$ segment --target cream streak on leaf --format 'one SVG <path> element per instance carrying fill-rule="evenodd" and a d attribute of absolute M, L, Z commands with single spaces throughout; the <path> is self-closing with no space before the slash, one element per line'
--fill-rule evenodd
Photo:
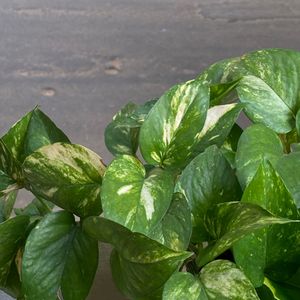
<path fill-rule="evenodd" d="M 151 185 L 149 186 L 147 186 L 147 182 L 146 181 L 141 191 L 141 201 L 144 207 L 146 214 L 146 216 L 147 220 L 151 220 L 154 210 L 154 200 L 152 196 L 150 191 Z"/>

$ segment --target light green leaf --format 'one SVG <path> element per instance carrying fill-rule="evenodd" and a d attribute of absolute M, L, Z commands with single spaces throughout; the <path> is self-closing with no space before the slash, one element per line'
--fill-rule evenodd
<path fill-rule="evenodd" d="M 18 216 L 8 220 L 0 224 L 0 287 L 6 287 L 8 278 L 15 257 L 19 248 L 26 237 L 26 229 L 29 223 L 29 218 L 26 216 Z"/>
<path fill-rule="evenodd" d="M 300 110 L 299 110 L 296 115 L 296 127 L 299 138 L 300 136 Z"/>
<path fill-rule="evenodd" d="M 277 161 L 283 154 L 283 149 L 281 141 L 277 135 L 270 129 L 261 124 L 256 124 L 247 128 L 240 137 L 236 154 L 236 161 L 237 175 L 241 185 L 244 188 L 251 181 L 257 170 L 262 160 L 267 159 L 273 163 Z"/>
<path fill-rule="evenodd" d="M 43 299 L 44 300 L 55 300 L 60 289 L 65 300 L 81 300 L 86 299 L 93 281 L 94 276 L 98 265 L 98 246 L 97 241 L 87 236 L 75 222 L 74 217 L 69 213 L 65 211 L 55 212 L 46 215 L 31 232 L 26 243 L 22 264 L 22 281 L 24 290 L 25 298 L 29 300 Z"/>
<path fill-rule="evenodd" d="M 160 223 L 159 223 L 148 236 L 159 242 L 167 247 L 176 251 L 183 251 L 187 249 L 189 244 L 192 231 L 191 214 L 187 201 L 183 194 L 179 193 L 175 193 L 172 200 L 171 204 L 167 212 Z"/>
<path fill-rule="evenodd" d="M 300 263 L 298 260 L 300 253 L 300 223 L 292 223 L 284 225 L 272 225 L 255 232 L 236 242 L 233 247 L 234 258 L 237 265 L 241 267 L 249 279 L 250 279 L 256 288 L 263 284 L 264 276 L 264 272 L 276 280 L 285 280 L 295 273 Z M 292 198 L 281 179 L 270 164 L 267 162 L 262 162 L 255 176 L 245 190 L 241 201 L 258 205 L 279 217 L 293 219 L 300 219 L 299 214 Z"/>
<path fill-rule="evenodd" d="M 173 87 L 161 97 L 151 110 L 140 130 L 140 134 L 139 141 L 141 152 L 147 163 L 155 165 L 162 165 L 168 167 L 179 168 L 184 166 L 187 160 L 191 155 L 195 146 L 198 142 L 197 134 L 201 131 L 205 121 L 209 102 L 209 89 L 207 85 L 201 81 L 193 80 Z"/>
<path fill-rule="evenodd" d="M 64 142 L 69 143 L 70 141 L 62 131 L 40 110 L 36 106 L 36 108 L 27 114 L 14 125 L 2 138 L 3 142 L 12 154 L 14 159 L 22 163 L 26 157 L 32 153 L 40 147 L 58 142 Z"/>
<path fill-rule="evenodd" d="M 175 271 L 177 271 L 184 260 L 192 255 L 188 252 L 177 252 L 168 248 L 153 240 L 139 233 L 133 233 L 128 229 L 112 221 L 99 217 L 89 217 L 83 221 L 83 227 L 86 232 L 94 238 L 106 243 L 112 244 L 116 250 L 112 253 L 111 260 L 112 270 L 114 279 L 119 289 L 130 299 L 156 299 L 161 297 L 162 290 L 162 286 Z"/>
<path fill-rule="evenodd" d="M 2 171 L 0 169 L 0 197 L 13 191 L 18 188 L 18 184 L 17 186 L 16 181 L 11 178 L 6 174 Z"/>
<path fill-rule="evenodd" d="M 147 174 L 142 164 L 132 156 L 124 155 L 116 158 L 110 165 L 106 171 L 103 180 L 101 195 L 103 209 L 105 217 L 123 225 L 132 230 L 143 233 L 147 235 L 161 220 L 167 211 L 171 203 L 174 186 L 173 174 L 158 168 L 153 169 Z"/>
<path fill-rule="evenodd" d="M 57 143 L 52 145 L 42 147 L 31 155 L 26 158 L 23 165 L 24 173 L 32 191 L 36 196 L 51 201 L 57 205 L 82 217 L 90 215 L 98 215 L 101 211 L 100 191 L 102 179 L 105 169 L 100 157 L 92 151 L 82 146 L 62 143 Z"/>
<path fill-rule="evenodd" d="M 300 176 L 299 172 L 300 168 L 300 152 L 294 152 L 287 155 L 282 156 L 276 163 L 275 166 L 276 171 L 277 171 L 283 180 L 287 188 L 292 195 L 298 208 L 300 208 Z"/>
<path fill-rule="evenodd" d="M 210 233 L 211 241 L 202 245 L 203 249 L 199 249 L 199 253 L 197 257 L 197 263 L 199 267 L 204 265 L 232 247 L 233 244 L 248 234 L 272 224 L 287 224 L 293 222 L 299 222 L 297 221 L 273 216 L 272 214 L 257 205 L 243 202 L 227 202 L 216 205 L 208 211 L 205 217 L 205 226 L 207 227 L 207 231 Z"/>
<path fill-rule="evenodd" d="M 240 200 L 241 193 L 240 188 L 233 171 L 227 161 L 223 156 L 221 150 L 215 146 L 211 146 L 203 153 L 199 155 L 185 168 L 180 177 L 176 187 L 176 190 L 184 194 L 188 201 L 192 215 L 193 233 L 192 240 L 195 242 L 206 241 L 209 236 L 205 228 L 204 221 L 204 217 L 208 209 L 215 204 L 223 202 Z"/>

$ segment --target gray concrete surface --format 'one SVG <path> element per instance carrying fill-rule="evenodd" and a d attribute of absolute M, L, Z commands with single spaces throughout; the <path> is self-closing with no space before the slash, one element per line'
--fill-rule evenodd
<path fill-rule="evenodd" d="M 173 84 L 193 78 L 210 63 L 223 58 L 239 55 L 251 50 L 269 47 L 282 47 L 300 50 L 299 30 L 300 26 L 300 0 L 294 0 L 142 0 L 84 0 L 0 0 L 0 134 L 2 135 L 18 118 L 38 104 L 69 135 L 73 142 L 82 144 L 102 155 L 107 163 L 111 157 L 104 146 L 103 133 L 105 126 L 115 112 L 129 100 L 140 102 L 159 95 Z M 112 300 L 123 299 L 116 290 L 111 280 L 108 263 L 108 252 L 106 247 L 101 254 L 102 258 L 96 282 L 89 299 L 99 299 Z M 1 300 L 6 298 L 0 294 Z"/>

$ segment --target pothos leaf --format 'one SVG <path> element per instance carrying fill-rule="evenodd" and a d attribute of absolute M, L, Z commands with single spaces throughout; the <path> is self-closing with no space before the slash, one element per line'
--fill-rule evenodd
<path fill-rule="evenodd" d="M 209 236 L 204 224 L 204 217 L 208 209 L 215 204 L 223 202 L 240 200 L 241 192 L 240 188 L 233 171 L 227 161 L 223 156 L 220 150 L 215 146 L 211 146 L 203 153 L 199 155 L 185 168 L 180 177 L 176 186 L 176 190 L 184 194 L 188 201 L 191 210 L 192 216 L 193 231 L 192 240 L 195 242 L 206 241 Z"/>
<path fill-rule="evenodd" d="M 147 235 L 161 220 L 167 211 L 171 203 L 174 186 L 174 180 L 172 174 L 159 168 L 152 169 L 147 175 L 142 164 L 135 158 L 126 154 L 115 159 L 108 168 L 103 179 L 102 191 L 101 193 L 102 205 L 105 217 L 121 224 L 134 231 L 140 232 Z"/>
<path fill-rule="evenodd" d="M 249 280 L 241 270 L 232 262 L 224 260 L 216 260 L 206 265 L 197 277 L 189 273 L 174 273 L 165 285 L 163 295 L 163 300 L 212 300 L 216 299 L 229 300 L 259 300 L 258 296 L 254 288 Z"/>
<path fill-rule="evenodd" d="M 112 252 L 111 261 L 113 276 L 119 289 L 130 299 L 154 299 L 161 297 L 162 289 L 163 285 L 168 279 L 180 266 L 184 260 L 191 256 L 191 253 L 182 251 L 178 252 L 170 249 L 151 239 L 140 233 L 133 233 L 128 229 L 112 221 L 99 217 L 89 217 L 83 221 L 83 227 L 86 232 L 94 238 L 106 243 L 110 243 L 114 246 L 116 251 Z"/>
<path fill-rule="evenodd" d="M 239 140 L 236 155 L 236 161 L 237 175 L 241 185 L 244 188 L 251 180 L 255 174 L 260 164 L 263 159 L 267 159 L 274 163 L 283 155 L 283 149 L 282 144 L 278 136 L 272 130 L 261 124 L 256 124 L 249 127 L 244 131 Z"/>
<path fill-rule="evenodd" d="M 299 110 L 296 115 L 296 127 L 298 136 L 300 136 L 300 110 Z"/>
<path fill-rule="evenodd" d="M 236 242 L 233 247 L 233 251 L 236 263 L 242 268 L 249 279 L 250 279 L 256 288 L 263 284 L 264 276 L 266 272 L 272 279 L 279 280 L 285 280 L 291 277 L 296 271 L 299 266 L 298 259 L 300 255 L 300 223 L 292 223 L 284 225 L 272 225 L 255 232 Z M 290 194 L 287 190 L 282 180 L 268 162 L 262 162 L 255 176 L 245 190 L 241 201 L 259 205 L 270 212 L 279 217 L 293 219 L 300 219 L 298 211 Z"/>
<path fill-rule="evenodd" d="M 75 222 L 74 217 L 69 213 L 64 211 L 47 214 L 31 232 L 26 243 L 22 264 L 22 281 L 25 297 L 29 300 L 43 299 L 48 300 L 55 300 L 59 289 L 60 289 L 65 300 L 81 300 L 86 298 L 91 287 L 98 263 L 98 246 L 97 241 L 87 236 Z"/>
<path fill-rule="evenodd" d="M 4 222 L 4 221 L 9 219 L 11 215 L 16 199 L 17 195 L 17 191 L 12 191 L 1 198 L 0 196 L 0 223 Z"/>
<path fill-rule="evenodd" d="M 226 83 L 212 84 L 210 87 L 210 106 L 220 105 L 220 104 L 234 100 L 237 98 L 236 94 L 235 89 L 238 84 L 240 80 L 241 79 L 239 79 Z"/>
<path fill-rule="evenodd" d="M 42 147 L 26 158 L 23 165 L 24 173 L 32 191 L 37 196 L 53 202 L 53 203 L 82 217 L 90 215 L 95 215 L 100 214 L 101 210 L 100 189 L 105 167 L 100 157 L 92 151 L 82 146 L 62 143 L 58 143 L 51 145 Z"/>
<path fill-rule="evenodd" d="M 155 165 L 162 165 L 167 167 L 180 168 L 186 164 L 186 161 L 192 153 L 194 147 L 198 142 L 196 135 L 200 132 L 204 124 L 208 107 L 209 99 L 209 89 L 207 85 L 200 81 L 195 80 L 174 86 L 161 97 L 151 110 L 140 130 L 140 134 L 139 141 L 141 152 L 147 163 Z"/>
<path fill-rule="evenodd" d="M 53 210 L 54 205 L 53 203 L 43 199 L 39 198 L 35 198 L 24 208 L 15 208 L 14 211 L 16 215 L 20 215 L 37 216 L 43 216 L 47 214 Z"/>
<path fill-rule="evenodd" d="M 225 203 L 217 204 L 208 211 L 205 217 L 205 225 L 210 235 L 211 242 L 205 243 L 204 244 L 197 257 L 197 262 L 198 266 L 202 266 L 209 262 L 222 253 L 232 247 L 233 244 L 248 234 L 257 230 L 273 224 L 287 224 L 293 222 L 297 222 L 299 221 L 283 218 L 275 217 L 270 213 L 257 205 L 241 202 L 227 202 Z"/>

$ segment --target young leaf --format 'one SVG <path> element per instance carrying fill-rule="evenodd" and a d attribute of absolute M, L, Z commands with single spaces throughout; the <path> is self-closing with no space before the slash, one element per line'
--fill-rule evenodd
<path fill-rule="evenodd" d="M 205 217 L 205 224 L 212 240 L 207 246 L 200 249 L 197 261 L 198 266 L 202 266 L 232 247 L 233 244 L 248 234 L 257 230 L 273 224 L 286 224 L 297 221 L 283 218 L 275 217 L 270 213 L 257 205 L 241 202 L 229 202 L 216 205 L 208 211 Z"/>
<path fill-rule="evenodd" d="M 172 200 L 171 204 L 167 212 L 160 223 L 159 223 L 148 236 L 159 242 L 169 248 L 176 251 L 182 251 L 186 250 L 189 244 L 192 231 L 191 214 L 187 201 L 183 194 L 179 193 L 175 193 Z"/>
<path fill-rule="evenodd" d="M 292 195 L 298 208 L 300 208 L 300 178 L 299 174 L 300 162 L 300 152 L 295 152 L 287 155 L 282 156 L 276 163 L 275 166 L 276 171 L 277 171 L 283 180 L 287 188 Z"/>
<path fill-rule="evenodd" d="M 174 186 L 173 174 L 158 168 L 151 170 L 149 174 L 146 174 L 144 167 L 137 159 L 132 156 L 124 155 L 116 158 L 110 165 L 106 171 L 103 180 L 101 195 L 103 209 L 105 217 L 123 225 L 132 230 L 143 233 L 147 235 L 161 220 L 167 211 L 171 203 Z"/>
<path fill-rule="evenodd" d="M 57 205 L 82 217 L 90 215 L 95 215 L 100 214 L 101 210 L 100 189 L 105 167 L 102 162 L 100 157 L 92 151 L 82 146 L 62 143 L 58 143 L 51 145 L 42 147 L 31 155 L 26 158 L 23 165 L 24 173 L 32 191 L 36 196 L 51 201 Z"/>
<path fill-rule="evenodd" d="M 168 248 L 153 240 L 139 233 L 133 233 L 128 229 L 112 221 L 99 217 L 89 217 L 83 221 L 83 228 L 90 236 L 103 242 L 112 244 L 116 250 L 112 254 L 111 261 L 113 276 L 119 289 L 130 299 L 156 299 L 156 295 L 161 297 L 162 289 L 163 285 L 168 279 L 180 266 L 184 260 L 192 255 L 188 252 L 177 252 Z"/>
<path fill-rule="evenodd" d="M 26 236 L 26 229 L 29 223 L 29 217 L 25 216 L 18 216 L 8 220 L 0 224 L 0 287 L 5 287 L 7 282 L 8 277 L 10 273 L 14 258 L 15 257 L 20 246 Z"/>
<path fill-rule="evenodd" d="M 213 300 L 217 299 L 228 300 L 257 300 L 259 299 L 255 290 L 248 278 L 243 273 L 234 263 L 224 260 L 217 260 L 208 264 L 202 269 L 200 274 L 196 277 L 189 273 L 174 273 L 165 285 L 163 295 L 163 300 Z"/>
<path fill-rule="evenodd" d="M 16 123 L 2 138 L 3 142 L 13 155 L 14 159 L 22 163 L 26 157 L 32 153 L 40 147 L 58 142 L 64 142 L 69 143 L 70 141 L 66 136 L 42 111 L 37 108 L 35 108 Z"/>
<path fill-rule="evenodd" d="M 64 211 L 47 214 L 31 232 L 26 243 L 22 264 L 22 281 L 24 290 L 25 298 L 29 300 L 44 299 L 56 299 L 59 288 L 65 300 L 82 300 L 86 298 L 91 287 L 98 263 L 98 246 L 97 241 L 87 236 L 75 222 L 74 217 L 69 213 Z"/>
<path fill-rule="evenodd" d="M 184 194 L 188 201 L 192 215 L 193 231 L 192 240 L 195 242 L 206 241 L 209 236 L 205 228 L 204 221 L 204 217 L 208 209 L 215 204 L 223 202 L 240 200 L 241 193 L 240 188 L 233 171 L 227 161 L 223 156 L 220 149 L 215 146 L 211 146 L 203 153 L 199 155 L 185 168 L 180 177 L 176 187 L 176 190 Z"/>
<path fill-rule="evenodd" d="M 260 164 L 263 159 L 267 159 L 273 163 L 277 161 L 283 154 L 283 149 L 282 144 L 278 136 L 270 129 L 261 124 L 256 124 L 247 128 L 243 133 L 240 138 L 236 154 L 236 161 L 237 175 L 240 183 L 243 188 L 249 183 L 255 174 Z"/>
<path fill-rule="evenodd" d="M 193 151 L 194 146 L 198 143 L 197 135 L 201 130 L 204 124 L 209 102 L 209 89 L 207 85 L 197 80 L 193 80 L 173 87 L 163 95 L 153 107 L 141 128 L 140 133 L 139 141 L 141 152 L 147 163 L 155 165 L 161 165 L 176 168 L 180 168 L 186 164 L 186 160 L 189 158 Z"/>
<path fill-rule="evenodd" d="M 300 253 L 300 223 L 283 225 L 272 225 L 255 232 L 236 242 L 233 247 L 234 258 L 237 265 L 241 267 L 247 276 L 252 282 L 255 287 L 260 287 L 263 283 L 265 272 L 275 280 L 286 280 L 294 274 L 299 266 L 298 260 Z M 279 217 L 293 219 L 300 219 L 298 211 L 290 194 L 287 190 L 282 180 L 268 162 L 263 162 L 260 166 L 255 176 L 245 190 L 243 195 L 242 202 L 252 203 L 258 205 Z"/>

